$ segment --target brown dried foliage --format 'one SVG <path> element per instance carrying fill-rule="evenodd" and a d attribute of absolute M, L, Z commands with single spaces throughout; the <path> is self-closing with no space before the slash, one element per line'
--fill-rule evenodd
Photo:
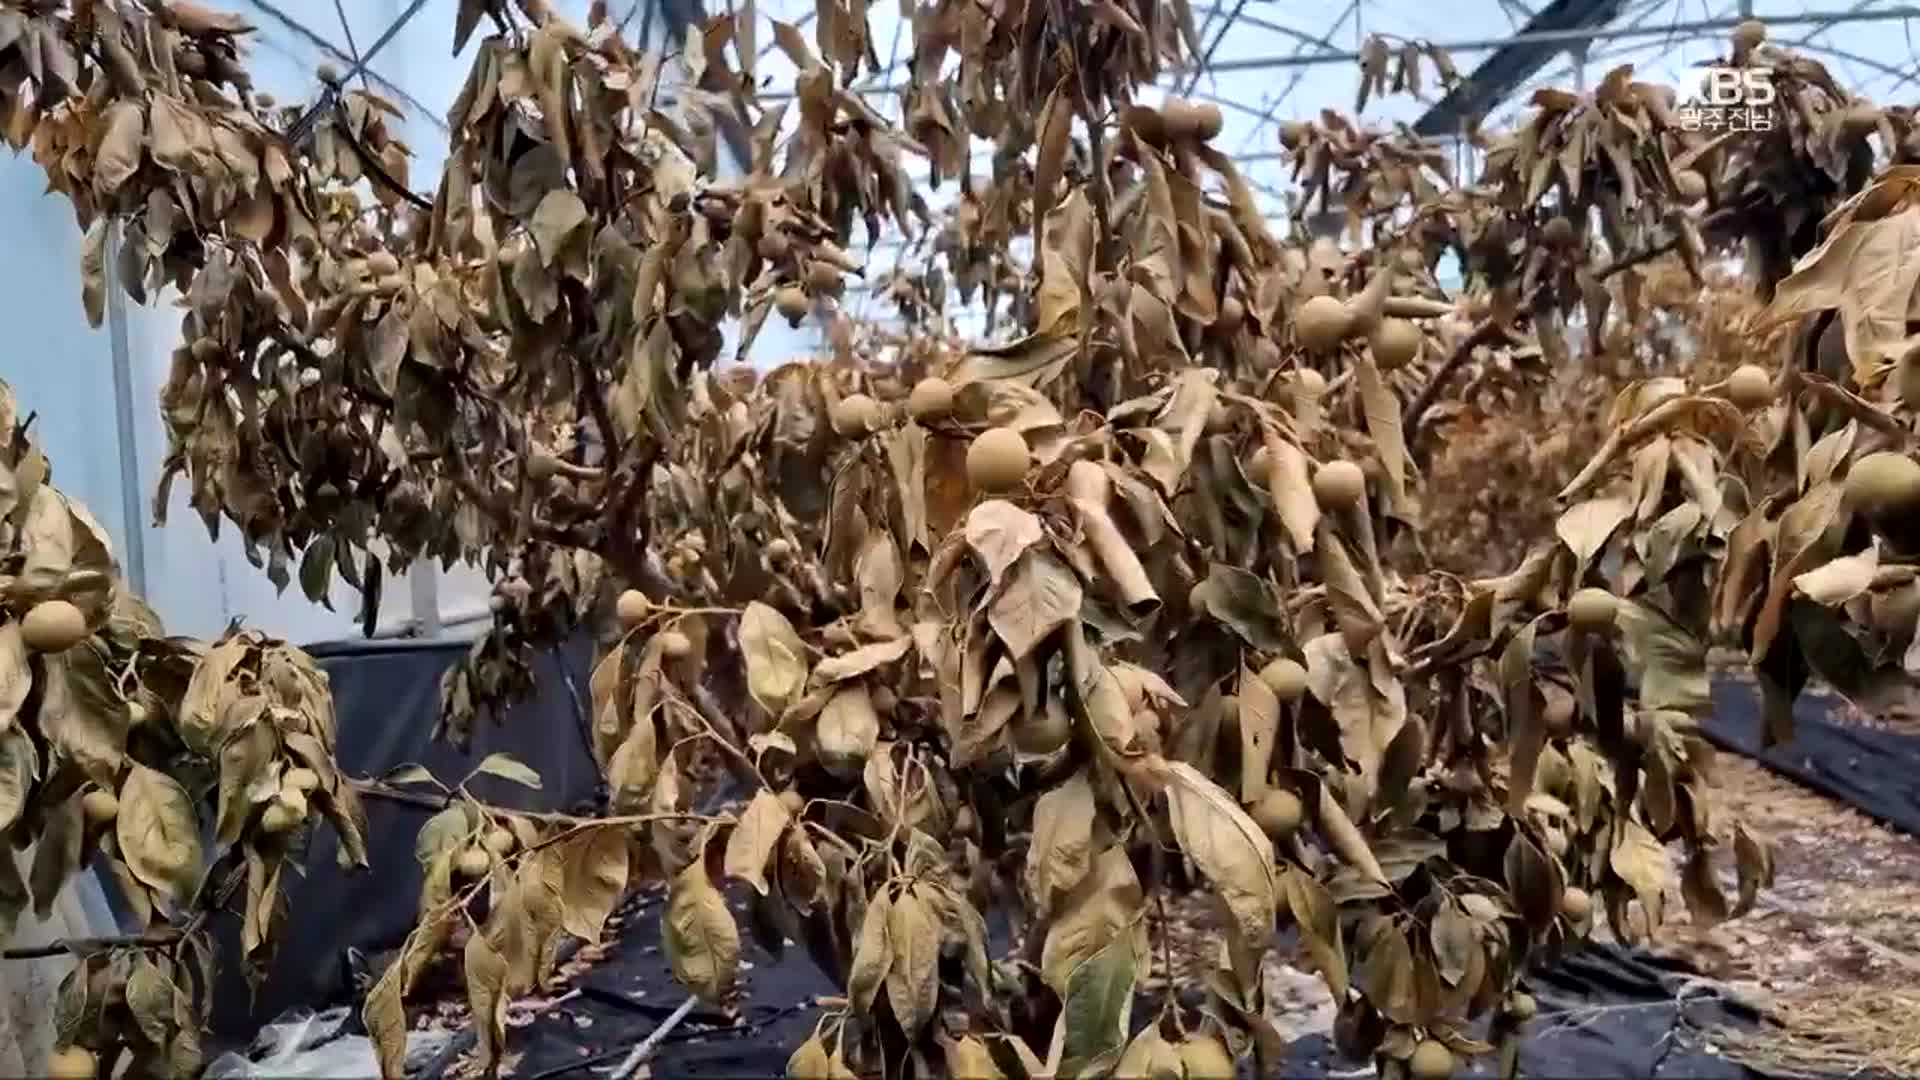
<path fill-rule="evenodd" d="M 799 938 L 848 992 L 794 1059 L 798 1074 L 897 1071 L 909 1057 L 967 1074 L 1152 1071 L 1171 1054 L 1274 1057 L 1259 968 L 1285 925 L 1343 1004 L 1342 1048 L 1399 1072 L 1424 1043 L 1464 1058 L 1496 1049 L 1467 1032 L 1485 1014 L 1511 1068 L 1507 994 L 1522 970 L 1575 946 L 1602 916 L 1624 937 L 1657 927 L 1675 842 L 1696 919 L 1739 913 L 1772 876 L 1766 851 L 1736 830 L 1739 898 L 1720 895 L 1701 738 L 1709 642 L 1745 646 L 1767 685 L 1775 738 L 1810 671 L 1863 693 L 1914 655 L 1912 617 L 1867 619 L 1916 589 L 1899 521 L 1841 496 L 1857 456 L 1910 441 L 1911 410 L 1871 399 L 1906 359 L 1911 166 L 1897 165 L 1868 189 L 1845 99 L 1812 60 L 1740 55 L 1785 69 L 1776 129 L 1747 139 L 1691 136 L 1672 122 L 1669 93 L 1616 70 L 1590 95 L 1543 90 L 1519 131 L 1485 135 L 1487 174 L 1460 186 L 1437 151 L 1332 115 L 1284 134 L 1311 207 L 1344 213 L 1353 250 L 1276 239 L 1199 105 L 1135 105 L 1133 90 L 1196 46 L 1186 5 L 1107 0 L 1079 12 L 942 3 L 919 11 L 905 128 L 891 126 L 846 87 L 872 62 L 861 5 L 822 4 L 813 37 L 771 25 L 801 75 L 791 105 L 760 106 L 749 72 L 758 25 L 751 6 L 690 34 L 675 108 L 655 107 L 664 64 L 625 45 L 599 5 L 584 29 L 529 1 L 512 10 L 465 2 L 455 41 L 494 23 L 449 120 L 454 146 L 431 201 L 411 198 L 390 105 L 363 91 L 329 92 L 310 141 L 247 96 L 234 23 L 185 5 L 8 9 L 0 104 L 88 229 L 85 289 L 94 312 L 108 271 L 136 289 L 171 280 L 189 301 L 165 407 L 173 455 L 210 527 L 231 518 L 275 576 L 320 594 L 336 568 L 377 605 L 382 540 L 395 567 L 421 555 L 480 563 L 501 582 L 497 620 L 445 686 L 449 735 L 528 682 L 530 651 L 631 597 L 592 681 L 592 740 L 614 796 L 604 819 L 503 815 L 458 788 L 419 840 L 429 874 L 420 923 L 365 1004 L 386 1072 L 399 1072 L 407 992 L 487 897 L 461 955 L 486 1067 L 498 1064 L 507 999 L 538 984 L 562 934 L 595 937 L 618 891 L 648 875 L 670 881 L 663 936 L 678 978 L 709 999 L 731 991 L 742 940 L 721 885 L 749 889 L 754 932 Z M 1414 455 L 1438 402 L 1469 432 L 1519 400 L 1577 402 L 1605 393 L 1598 445 L 1506 574 L 1469 580 L 1438 571 L 1415 540 L 1430 486 Z M 1686 349 L 1555 398 L 1551 379 L 1575 368 L 1570 317 L 1601 362 L 1658 317 L 1645 267 L 1671 252 L 1699 288 L 1709 251 L 1731 236 L 1749 243 L 1777 322 L 1840 326 L 1841 369 L 1783 363 L 1768 402 L 1733 403 Z M 1198 1024 L 1169 997 L 1143 1028 L 1131 1013 L 1151 945 L 1145 914 L 1175 853 L 1195 867 L 1227 927 Z M 933 224 L 900 165 L 911 152 L 962 183 L 928 266 L 877 283 L 909 319 L 904 341 L 852 323 L 839 308 L 856 233 Z M 753 332 L 773 312 L 832 325 L 833 362 L 789 364 L 758 378 L 715 373 L 726 318 Z M 945 311 L 950 286 L 1020 331 L 995 345 L 957 342 Z M 740 812 L 703 817 L 697 757 L 718 752 L 751 795 Z M 1386 317 L 1417 322 L 1419 355 L 1396 368 L 1368 342 Z M 717 138 L 744 116 L 750 175 L 711 182 Z M 951 405 L 909 416 L 901 398 L 922 374 L 950 383 Z M 984 912 L 1009 913 L 1022 951 L 989 956 Z M 966 133 L 999 143 L 991 179 L 966 174 Z M 1872 134 L 1904 161 L 1908 113 L 1886 110 Z M 993 427 L 1014 461 L 971 462 L 973 441 Z M 119 266 L 100 265 L 109 218 L 130 231 Z M 1468 285 L 1449 297 L 1432 272 L 1452 252 Z M 1708 205 L 1685 206 L 1676 169 L 1699 172 Z M 518 762 L 491 760 L 487 771 L 537 784 Z M 1839 205 L 1817 250 L 1810 224 Z M 1362 76 L 1385 90 L 1377 48 Z"/>
<path fill-rule="evenodd" d="M 0 382 L 0 678 L 0 822 L 13 849 L 34 849 L 25 877 L 13 857 L 0 858 L 0 940 L 30 908 L 45 920 L 70 877 L 87 866 L 113 878 L 136 930 L 131 936 L 55 945 L 78 960 L 60 987 L 55 1029 L 61 1045 L 84 1047 L 109 1071 L 124 1062 L 137 1075 L 191 1075 L 201 1069 L 201 1035 L 213 988 L 211 915 L 231 911 L 242 918 L 242 960 L 251 979 L 262 977 L 278 942 L 284 910 L 281 875 L 304 857 L 308 823 L 325 820 L 338 830 L 342 865 L 365 867 L 364 823 L 355 790 L 334 766 L 334 715 L 324 675 L 301 650 L 250 631 L 233 631 L 212 644 L 166 636 L 159 620 L 120 578 L 104 532 L 89 513 L 50 484 L 51 465 L 18 413 L 12 390 Z"/>

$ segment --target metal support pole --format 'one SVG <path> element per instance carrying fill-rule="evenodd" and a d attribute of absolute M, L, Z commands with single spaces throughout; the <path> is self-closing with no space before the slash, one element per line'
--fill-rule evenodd
<path fill-rule="evenodd" d="M 1574 28 L 1525 32 L 1498 38 L 1436 43 L 1438 47 L 1451 53 L 1485 51 L 1523 44 L 1556 44 L 1718 32 L 1732 29 L 1741 21 L 1732 17 L 1653 25 L 1610 28 Z M 1797 15 L 1766 18 L 1769 27 L 1777 28 L 1806 25 L 1888 21 L 1920 18 L 1920 7 L 1905 7 L 1848 11 L 1808 12 Z M 1357 52 L 1341 53 L 1327 52 L 1304 57 L 1278 56 L 1216 60 L 1209 66 L 1212 71 L 1223 72 L 1333 63 L 1355 63 L 1361 58 Z M 1173 71 L 1184 72 L 1183 66 Z"/>
<path fill-rule="evenodd" d="M 1565 45 L 1569 43 L 1701 35 L 1731 30 L 1743 20 L 1734 17 L 1650 25 L 1606 28 L 1585 27 L 1515 33 L 1506 37 L 1431 43 L 1437 48 L 1453 54 L 1491 51 L 1515 45 L 1538 44 Z M 1207 72 L 1218 73 L 1356 63 L 1362 58 L 1357 51 L 1329 50 L 1306 55 L 1279 55 L 1215 60 L 1206 66 Z M 1920 18 L 1920 7 L 1906 6 L 1848 11 L 1806 12 L 1798 15 L 1768 16 L 1765 20 L 1770 28 L 1896 21 Z M 902 92 L 905 84 L 868 83 L 849 88 L 856 93 Z M 1187 76 L 1195 70 L 1194 65 L 1176 65 L 1162 70 L 1163 76 Z M 772 102 L 792 99 L 791 92 L 758 93 L 757 101 Z"/>
<path fill-rule="evenodd" d="M 422 637 L 437 638 L 442 630 L 439 608 L 438 588 L 439 568 L 437 563 L 429 558 L 423 558 L 415 561 L 409 569 L 408 578 L 414 625 Z"/>
<path fill-rule="evenodd" d="M 143 598 L 148 594 L 145 543 L 146 519 L 142 512 L 141 484 L 133 406 L 132 367 L 126 313 L 126 299 L 119 277 L 112 269 L 118 264 L 117 250 L 121 240 L 117 222 L 108 222 L 105 246 L 107 324 L 111 352 L 119 459 L 119 483 L 125 535 L 125 554 L 123 570 L 135 593 Z"/>

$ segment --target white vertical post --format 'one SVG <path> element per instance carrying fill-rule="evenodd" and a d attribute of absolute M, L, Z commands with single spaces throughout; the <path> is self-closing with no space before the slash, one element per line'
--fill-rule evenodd
<path fill-rule="evenodd" d="M 413 619 L 421 637 L 436 638 L 441 634 L 442 628 L 438 599 L 439 564 L 431 558 L 422 558 L 416 560 L 409 569 L 407 576 L 409 582 Z"/>
<path fill-rule="evenodd" d="M 119 482 L 125 535 L 124 570 L 134 592 L 143 597 L 148 594 L 145 549 L 145 516 L 142 512 L 142 478 L 138 464 L 129 337 L 126 314 L 126 299 L 117 271 L 120 239 L 118 221 L 108 222 L 104 256 L 108 332 L 111 350 L 119 463 Z"/>

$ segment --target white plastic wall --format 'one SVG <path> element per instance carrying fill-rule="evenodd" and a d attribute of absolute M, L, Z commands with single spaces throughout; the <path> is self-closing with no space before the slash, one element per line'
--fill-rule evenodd
<path fill-rule="evenodd" d="M 38 411 L 37 428 L 63 490 L 85 502 L 115 539 L 115 551 L 125 559 L 128 522 L 122 508 L 123 471 L 115 423 L 111 342 L 106 328 L 90 330 L 81 308 L 78 271 L 79 233 L 65 198 L 45 193 L 44 176 L 31 160 L 0 153 L 0 285 L 0 377 L 12 384 L 24 412 Z M 298 643 L 357 635 L 357 595 L 336 582 L 333 612 L 309 603 L 295 585 L 282 595 L 246 559 L 230 528 L 215 543 L 185 503 L 184 483 L 176 483 L 167 526 L 155 529 L 147 519 L 166 446 L 155 403 L 178 332 L 178 316 L 166 297 L 144 307 L 128 305 L 127 322 L 136 441 L 133 483 L 138 491 L 148 598 L 172 632 L 210 637 L 237 619 Z M 441 117 L 465 78 L 471 57 L 449 55 L 455 0 L 431 0 L 381 51 L 370 66 Z M 309 99 L 318 87 L 313 71 L 324 55 L 316 45 L 260 7 L 242 0 L 222 0 L 217 6 L 243 14 L 259 27 L 248 62 L 258 87 L 288 101 Z M 439 618 L 452 624 L 485 610 L 489 586 L 478 572 L 459 566 L 436 581 Z M 412 184 L 427 193 L 445 155 L 446 137 L 436 120 L 411 109 L 405 136 L 417 154 Z M 789 329 L 776 318 L 763 330 L 751 356 L 762 367 L 821 346 L 818 328 Z M 408 5 L 400 0 L 356 0 L 345 6 L 357 47 L 369 48 Z M 345 48 L 337 12 L 330 0 L 279 0 L 272 8 Z M 396 629 L 415 619 L 408 581 L 389 578 L 383 593 L 380 628 Z M 583 19 L 587 0 L 561 4 Z"/>

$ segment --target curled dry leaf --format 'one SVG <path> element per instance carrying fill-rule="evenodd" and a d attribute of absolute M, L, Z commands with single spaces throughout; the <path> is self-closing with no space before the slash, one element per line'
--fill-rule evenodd
<path fill-rule="evenodd" d="M 135 297 L 178 293 L 184 322 L 160 400 L 168 443 L 157 507 L 175 481 L 209 529 L 230 522 L 271 579 L 326 601 L 336 572 L 376 623 L 384 575 L 424 558 L 475 565 L 497 584 L 493 619 L 442 683 L 443 734 L 455 741 L 534 686 L 537 654 L 611 612 L 623 631 L 593 675 L 593 745 L 621 814 L 646 812 L 644 853 L 672 877 L 664 934 L 677 976 L 711 1000 L 733 983 L 740 938 L 713 876 L 736 875 L 846 944 L 851 1009 L 905 1030 L 853 1025 L 826 1064 L 903 1072 L 902 1048 L 938 1014 L 943 1036 L 1028 1076 L 1167 1062 L 1127 1012 L 1151 949 L 1141 879 L 1159 789 L 1175 840 L 1231 912 L 1220 1047 L 1260 1043 L 1258 966 L 1284 899 L 1312 961 L 1343 1002 L 1355 987 L 1398 1047 L 1431 1034 L 1462 1055 L 1486 1049 L 1456 1034 L 1524 974 L 1492 954 L 1496 924 L 1517 956 L 1545 963 L 1586 931 L 1549 908 L 1570 887 L 1657 916 L 1669 841 L 1704 850 L 1705 764 L 1683 721 L 1707 706 L 1706 642 L 1745 647 L 1766 687 L 1777 738 L 1811 670 L 1860 689 L 1910 648 L 1860 615 L 1920 542 L 1872 483 L 1869 446 L 1905 447 L 1915 401 L 1903 373 L 1916 203 L 1904 112 L 1884 112 L 1882 175 L 1827 123 L 1855 104 L 1816 60 L 1770 44 L 1780 126 L 1764 140 L 1710 140 L 1670 121 L 1663 94 L 1617 70 L 1590 92 L 1540 91 L 1513 132 L 1476 131 L 1485 161 L 1469 186 L 1432 145 L 1330 113 L 1281 134 L 1299 197 L 1284 239 L 1224 151 L 1206 105 L 1137 106 L 1139 89 L 1206 50 L 1188 7 L 1020 5 L 981 27 L 917 18 L 900 123 L 861 98 L 878 59 L 858 8 L 823 7 L 812 36 L 775 22 L 774 42 L 797 67 L 794 107 L 741 134 L 742 176 L 715 176 L 757 41 L 752 6 L 691 27 L 675 75 L 605 18 L 583 32 L 556 11 L 473 44 L 486 4 L 461 3 L 453 35 L 472 59 L 432 198 L 416 195 L 398 110 L 363 88 L 335 87 L 301 139 L 286 130 L 305 109 L 260 106 L 239 59 L 244 23 L 194 5 L 15 6 L 0 55 L 0 117 L 76 213 L 84 312 L 102 320 L 110 272 Z M 353 782 L 338 772 L 325 680 L 298 651 L 246 631 L 198 647 L 166 638 L 120 583 L 99 527 L 58 493 L 10 395 L 1 395 L 0 812 L 46 841 L 83 785 L 120 799 L 100 852 L 143 920 L 212 898 L 201 879 L 242 872 L 248 967 L 270 957 L 288 832 L 324 817 L 350 862 L 366 857 Z M 611 827 L 565 838 L 462 797 L 421 831 L 421 924 L 366 1001 L 384 1073 L 400 1075 L 408 983 L 446 940 L 464 858 L 496 902 L 468 954 L 470 1001 L 483 1021 L 545 971 L 560 932 L 597 933 L 626 875 Z M 988 851 L 1023 865 L 1028 910 L 985 890 L 1040 945 L 1041 977 L 1065 1018 L 1047 1061 L 959 998 L 929 958 L 956 946 L 978 997 L 997 1001 L 981 914 L 944 883 L 982 876 Z M 769 312 L 824 323 L 833 362 L 721 367 L 732 317 L 744 352 Z M 939 215 L 909 180 L 911 155 L 960 176 L 976 135 L 1035 165 L 968 182 Z M 766 782 L 726 837 L 672 817 L 703 801 L 712 759 Z M 1421 59 L 1455 79 L 1442 51 L 1366 41 L 1361 99 L 1421 88 Z M 1479 833 L 1511 837 L 1500 877 L 1460 894 L 1451 852 Z M 1737 302 L 1705 255 L 1742 245 L 1772 300 Z M 1603 586 L 1618 602 L 1607 632 L 1561 633 L 1574 594 Z M 1765 851 L 1735 831 L 1742 911 L 1772 877 Z M 907 227 L 931 238 L 890 267 L 849 253 Z M 219 770 L 204 809 L 156 744 Z M 1712 381 L 1802 336 L 1804 364 Z M 1389 317 L 1420 323 L 1411 356 L 1393 365 Z M 958 338 L 960 306 L 985 310 L 991 341 Z M 1345 241 L 1309 239 L 1315 213 L 1353 222 Z M 975 439 L 998 427 L 1006 460 L 972 462 Z M 1483 579 L 1431 556 L 1469 544 Z M 538 787 L 523 764 L 492 760 L 486 774 Z M 1450 254 L 1468 284 L 1449 295 L 1433 271 Z M 854 318 L 859 287 L 900 319 Z M 634 108 L 678 77 L 677 105 Z"/>

